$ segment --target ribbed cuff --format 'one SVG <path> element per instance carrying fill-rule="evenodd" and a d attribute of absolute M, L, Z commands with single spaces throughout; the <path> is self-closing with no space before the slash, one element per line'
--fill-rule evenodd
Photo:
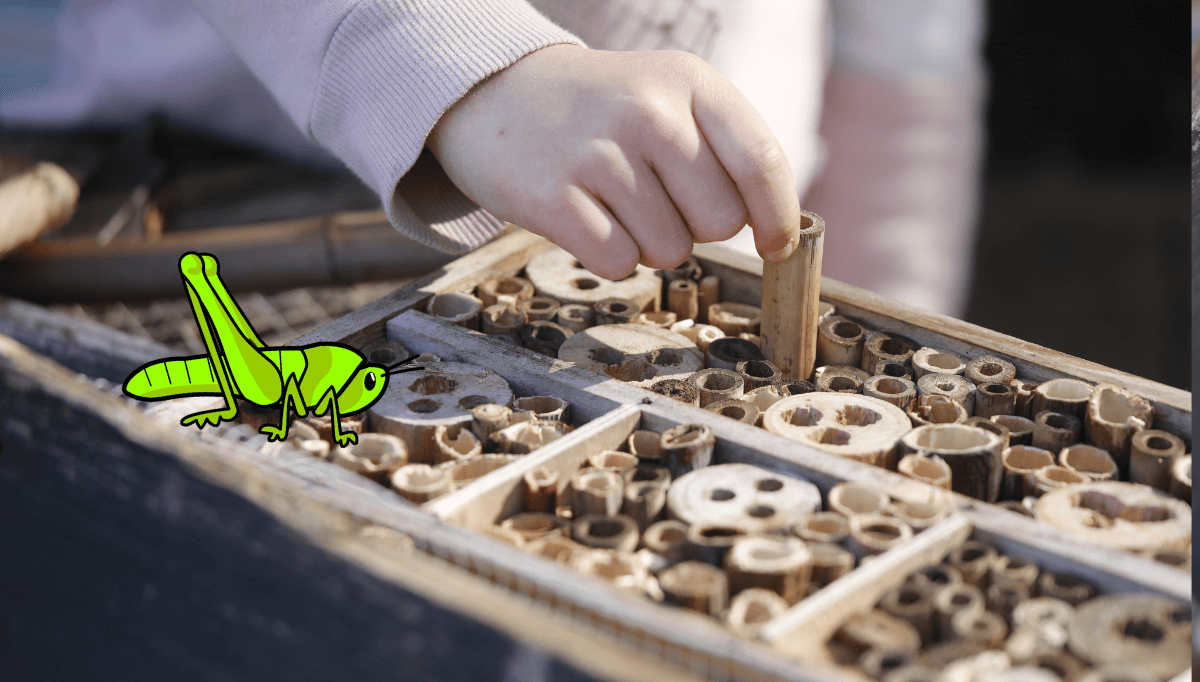
<path fill-rule="evenodd" d="M 392 224 L 409 237 L 443 251 L 459 252 L 478 246 L 494 235 L 503 223 L 479 209 L 451 185 L 449 195 L 399 198 L 396 184 L 414 164 L 431 129 L 443 113 L 480 81 L 540 47 L 562 43 L 583 43 L 542 16 L 522 0 L 371 0 L 358 4 L 337 27 L 326 53 L 310 118 L 311 136 L 336 154 L 371 187 L 379 193 Z M 441 190 L 450 182 L 439 180 L 434 183 Z M 437 218 L 424 224 L 422 213 Z"/>

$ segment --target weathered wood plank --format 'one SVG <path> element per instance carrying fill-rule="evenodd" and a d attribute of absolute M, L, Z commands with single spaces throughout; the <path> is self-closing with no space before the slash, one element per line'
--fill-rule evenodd
<path fill-rule="evenodd" d="M 0 334 L 6 335 L 75 371 L 120 384 L 140 365 L 174 354 L 168 347 L 152 341 L 130 336 L 102 324 L 53 313 L 39 306 L 15 299 L 0 296 Z"/>

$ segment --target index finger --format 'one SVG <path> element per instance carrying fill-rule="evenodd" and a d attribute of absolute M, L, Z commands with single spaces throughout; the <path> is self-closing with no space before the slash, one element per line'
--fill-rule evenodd
<path fill-rule="evenodd" d="M 781 146 L 761 116 L 737 89 L 722 76 L 700 79 L 693 96 L 693 111 L 696 122 L 712 150 L 735 184 L 744 201 L 755 236 L 756 248 L 766 261 L 779 262 L 788 257 L 795 246 L 800 218 L 800 205 L 790 165 Z"/>

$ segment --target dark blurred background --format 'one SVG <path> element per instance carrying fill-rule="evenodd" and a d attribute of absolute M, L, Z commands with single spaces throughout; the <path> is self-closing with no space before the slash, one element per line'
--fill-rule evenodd
<path fill-rule="evenodd" d="M 1189 76 L 1185 29 L 1190 23 L 1188 4 L 1159 2 L 1116 4 L 994 2 L 989 5 L 986 57 L 990 73 L 991 102 L 987 112 L 988 142 L 974 280 L 967 321 L 1111 367 L 1190 390 Z"/>

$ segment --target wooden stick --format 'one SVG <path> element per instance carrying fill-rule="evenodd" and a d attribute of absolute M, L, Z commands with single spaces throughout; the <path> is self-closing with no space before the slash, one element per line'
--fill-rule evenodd
<path fill-rule="evenodd" d="M 811 212 L 802 211 L 801 226 L 795 251 L 781 263 L 763 262 L 761 333 L 765 357 L 776 365 L 785 376 L 797 379 L 808 379 L 814 369 L 819 308 L 820 278 L 825 224 L 823 219 Z"/>

